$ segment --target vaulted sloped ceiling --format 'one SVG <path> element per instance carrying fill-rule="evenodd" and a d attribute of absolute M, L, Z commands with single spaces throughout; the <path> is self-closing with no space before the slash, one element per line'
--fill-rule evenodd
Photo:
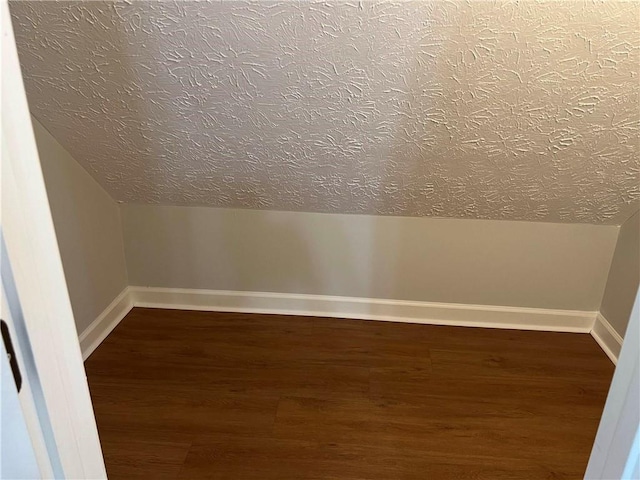
<path fill-rule="evenodd" d="M 324 2 L 259 0 L 200 2 L 13 2 L 11 7 L 32 113 L 117 200 L 128 202 L 332 212 L 620 224 L 638 208 L 640 160 L 640 60 L 639 3 L 607 1 L 382 1 Z"/>

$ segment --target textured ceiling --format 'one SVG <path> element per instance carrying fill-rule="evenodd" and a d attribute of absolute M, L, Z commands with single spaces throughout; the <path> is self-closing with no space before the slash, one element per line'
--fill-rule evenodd
<path fill-rule="evenodd" d="M 640 79 L 640 4 L 636 2 L 376 1 L 357 2 L 255 1 L 105 3 L 101 2 L 13 2 L 11 6 L 26 85 L 34 115 L 115 198 L 124 202 L 222 206 L 309 211 L 619 224 L 637 210 L 640 199 Z"/>

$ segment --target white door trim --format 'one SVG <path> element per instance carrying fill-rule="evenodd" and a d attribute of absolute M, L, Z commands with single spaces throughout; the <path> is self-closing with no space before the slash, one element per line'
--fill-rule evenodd
<path fill-rule="evenodd" d="M 2 26 L 2 133 L 3 148 L 1 196 L 2 228 L 33 354 L 65 478 L 82 479 L 107 478 L 71 307 L 38 155 L 16 49 L 7 0 L 3 0 L 1 8 Z"/>
<path fill-rule="evenodd" d="M 640 464 L 638 440 L 640 421 L 640 292 L 638 292 L 616 368 L 585 475 L 585 479 L 635 479 Z"/>

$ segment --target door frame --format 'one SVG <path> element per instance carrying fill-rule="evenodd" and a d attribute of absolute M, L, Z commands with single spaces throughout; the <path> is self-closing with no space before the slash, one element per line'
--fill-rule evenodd
<path fill-rule="evenodd" d="M 0 209 L 2 229 L 10 262 L 43 395 L 65 478 L 82 479 L 107 478 L 72 310 L 36 145 L 11 22 L 8 1 L 2 0 L 0 15 L 2 22 L 2 95 L 1 99 L 3 155 L 1 166 Z"/>
<path fill-rule="evenodd" d="M 637 479 L 640 474 L 640 290 L 636 298 L 608 395 L 585 475 L 585 479 Z"/>

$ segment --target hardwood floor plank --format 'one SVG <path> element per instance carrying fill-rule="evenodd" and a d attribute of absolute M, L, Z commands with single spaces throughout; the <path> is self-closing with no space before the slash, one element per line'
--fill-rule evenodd
<path fill-rule="evenodd" d="M 584 472 L 614 368 L 590 335 L 436 326 L 353 320 L 145 309 L 135 308 L 85 363 L 109 478 L 252 479 L 487 479 L 580 478 Z"/>
<path fill-rule="evenodd" d="M 172 443 L 159 440 L 151 441 L 129 440 L 120 436 L 107 435 L 101 435 L 101 442 L 106 465 L 108 478 L 112 480 L 146 480 L 151 478 L 159 480 L 176 480 L 191 446 L 189 443 Z"/>
<path fill-rule="evenodd" d="M 288 366 L 293 363 L 387 367 L 390 361 L 400 364 L 413 362 L 417 359 L 428 359 L 429 352 L 425 329 L 415 329 L 424 326 L 408 324 L 391 324 L 397 329 L 389 329 L 385 322 L 376 322 L 357 320 L 341 321 L 347 325 L 338 325 L 335 320 L 310 317 L 304 317 L 302 322 L 296 321 L 302 317 L 286 317 L 270 315 L 245 315 L 233 313 L 217 314 L 215 328 L 203 328 L 203 324 L 208 326 L 212 314 L 208 312 L 189 312 L 189 319 L 179 318 L 180 311 L 145 309 L 134 309 L 127 317 L 127 330 L 116 329 L 105 342 L 112 357 L 123 355 L 132 355 L 151 360 L 159 360 L 169 354 L 173 363 L 193 363 L 194 359 L 221 367 L 251 364 L 258 366 Z M 156 323 L 167 326 L 147 333 L 147 315 L 152 315 Z M 180 329 L 171 331 L 174 324 L 181 325 Z M 101 349 L 92 356 L 100 355 L 105 349 Z M 191 340 L 197 336 L 197 343 Z"/>
<path fill-rule="evenodd" d="M 313 398 L 285 398 L 280 402 L 273 435 L 279 438 L 309 440 L 322 443 L 338 442 L 343 444 L 370 445 L 403 451 L 425 452 L 443 455 L 455 450 L 478 456 L 490 456 L 502 451 L 514 458 L 542 461 L 560 453 L 566 454 L 567 458 L 574 458 L 582 452 L 588 454 L 596 430 L 584 429 L 584 418 L 536 415 L 526 410 L 487 403 L 434 399 L 431 403 L 413 404 L 385 401 L 364 401 L 356 399 L 329 400 Z M 527 448 L 518 449 L 530 443 L 536 445 L 535 449 Z M 580 458 L 580 462 L 586 462 L 586 458 Z"/>
<path fill-rule="evenodd" d="M 139 431 L 154 431 L 159 435 L 169 435 L 175 432 L 196 435 L 206 433 L 268 433 L 272 430 L 279 397 L 258 396 L 241 393 L 224 393 L 208 388 L 201 388 L 197 385 L 173 387 L 148 383 L 136 386 L 128 384 L 111 384 L 91 383 L 91 392 L 98 424 L 109 424 L 122 430 Z"/>
<path fill-rule="evenodd" d="M 530 378 L 461 376 L 453 379 L 449 376 L 436 376 L 432 374 L 418 381 L 410 377 L 385 377 L 372 372 L 370 395 L 371 399 L 390 400 L 414 404 L 431 403 L 435 397 L 441 401 L 454 400 L 462 400 L 525 409 L 535 414 L 546 415 L 560 413 L 564 416 L 599 419 L 601 415 L 608 389 L 607 383 L 597 382 L 556 380 L 552 378 Z"/>
<path fill-rule="evenodd" d="M 575 479 L 579 477 L 565 474 L 554 465 L 504 457 L 483 457 L 453 452 L 442 455 L 427 453 L 417 455 L 371 445 L 366 446 L 336 443 L 325 443 L 257 437 L 231 437 L 220 439 L 206 437 L 197 439 L 190 451 L 178 478 L 182 480 L 203 479 L 230 480 L 234 479 L 251 480 L 381 480 L 469 479 L 488 480 Z"/>
<path fill-rule="evenodd" d="M 461 349 L 455 350 L 445 350 L 433 347 L 430 351 L 433 375 L 448 378 L 455 376 L 459 378 L 476 377 L 486 377 L 491 378 L 502 377 L 515 379 L 520 378 L 531 378 L 573 381 L 578 380 L 584 384 L 588 384 L 594 381 L 604 384 L 609 383 L 605 380 L 611 374 L 613 369 L 610 362 L 600 361 L 587 361 L 583 358 L 560 352 L 555 355 L 551 355 L 544 350 L 534 353 L 518 351 L 500 354 Z"/>

